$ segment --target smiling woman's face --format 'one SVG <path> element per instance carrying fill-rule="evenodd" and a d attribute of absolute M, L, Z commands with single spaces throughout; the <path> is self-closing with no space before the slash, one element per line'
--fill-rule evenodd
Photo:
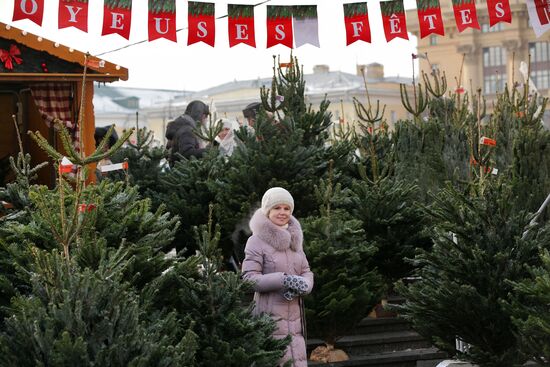
<path fill-rule="evenodd" d="M 290 205 L 285 204 L 277 204 L 269 211 L 268 218 L 275 224 L 279 226 L 283 226 L 289 223 L 290 217 L 292 213 Z"/>

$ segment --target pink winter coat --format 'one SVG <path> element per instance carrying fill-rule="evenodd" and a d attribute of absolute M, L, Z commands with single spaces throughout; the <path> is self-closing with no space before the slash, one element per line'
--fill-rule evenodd
<path fill-rule="evenodd" d="M 293 360 L 293 367 L 307 367 L 307 358 L 303 327 L 303 310 L 300 297 L 296 297 L 290 302 L 283 297 L 283 278 L 284 274 L 304 276 L 309 286 L 308 294 L 313 286 L 313 274 L 310 270 L 308 262 L 302 247 L 303 237 L 302 229 L 297 219 L 292 216 L 287 229 L 281 228 L 273 223 L 259 209 L 253 216 L 249 224 L 253 234 L 248 240 L 245 249 L 245 258 L 242 265 L 243 278 L 255 282 L 255 314 L 267 313 L 276 321 L 277 327 L 274 336 L 280 339 L 291 334 L 292 340 L 283 358 L 279 363 L 283 365 L 286 361 Z"/>

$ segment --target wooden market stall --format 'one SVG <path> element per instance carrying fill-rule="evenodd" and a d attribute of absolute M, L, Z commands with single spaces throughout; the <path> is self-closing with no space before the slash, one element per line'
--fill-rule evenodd
<path fill-rule="evenodd" d="M 32 165 L 51 160 L 28 135 L 27 131 L 39 131 L 57 150 L 62 151 L 61 144 L 51 122 L 57 117 L 70 130 L 74 143 L 86 156 L 95 150 L 94 134 L 95 126 L 93 104 L 94 82 L 110 82 L 129 79 L 127 69 L 93 56 L 88 56 L 84 53 L 0 22 L 0 185 L 3 184 L 2 172 L 6 172 L 8 157 L 17 155 L 19 148 L 16 131 L 12 116 L 15 115 L 21 134 L 24 152 L 32 154 Z M 49 166 L 39 171 L 38 182 L 52 187 L 55 177 L 54 165 L 50 162 Z M 80 127 L 77 122 L 81 107 L 84 118 Z M 83 78 L 85 62 L 87 66 L 85 83 Z M 81 97 L 84 83 L 84 100 Z"/>

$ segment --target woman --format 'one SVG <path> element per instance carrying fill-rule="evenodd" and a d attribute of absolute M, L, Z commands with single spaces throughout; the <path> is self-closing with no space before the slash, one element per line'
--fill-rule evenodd
<path fill-rule="evenodd" d="M 243 278 L 254 283 L 255 297 L 255 314 L 267 313 L 275 320 L 277 327 L 273 337 L 280 339 L 290 335 L 292 339 L 279 365 L 291 360 L 294 367 L 307 367 L 306 343 L 304 338 L 305 324 L 302 296 L 311 292 L 313 285 L 313 274 L 310 270 L 308 262 L 302 247 L 303 235 L 299 222 L 292 214 L 294 207 L 294 202 L 290 192 L 280 187 L 275 187 L 266 191 L 262 199 L 262 206 L 255 213 L 250 221 L 252 236 L 248 239 L 245 250 L 245 258 L 242 265 Z"/>

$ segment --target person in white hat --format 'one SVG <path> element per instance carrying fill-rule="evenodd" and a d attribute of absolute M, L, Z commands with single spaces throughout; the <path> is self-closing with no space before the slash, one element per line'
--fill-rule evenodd
<path fill-rule="evenodd" d="M 294 210 L 294 199 L 288 191 L 280 187 L 273 187 L 266 191 L 262 199 L 261 208 L 256 211 L 249 223 L 253 235 L 248 239 L 245 249 L 245 258 L 242 265 L 243 278 L 254 283 L 255 297 L 255 314 L 268 313 L 276 322 L 277 328 L 274 333 L 275 338 L 280 339 L 290 335 L 292 340 L 279 364 L 280 366 L 291 360 L 291 367 L 307 367 L 307 359 L 305 339 L 305 318 L 302 297 L 310 293 L 313 286 L 313 274 L 310 269 L 309 264 L 303 249 L 303 233 L 299 222 L 292 214 Z"/>

